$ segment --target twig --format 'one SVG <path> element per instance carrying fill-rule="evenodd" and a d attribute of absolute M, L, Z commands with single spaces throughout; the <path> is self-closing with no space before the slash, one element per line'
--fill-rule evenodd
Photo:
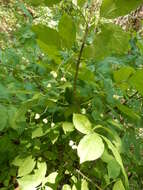
<path fill-rule="evenodd" d="M 122 104 L 123 105 L 125 105 L 129 102 L 127 101 L 135 97 L 138 93 L 138 91 L 135 92 L 135 93 L 130 96 L 129 97 L 129 98 L 125 100 Z M 115 105 L 113 108 L 106 111 L 105 114 L 107 114 L 112 111 L 112 110 L 117 108 Z"/>
<path fill-rule="evenodd" d="M 124 101 L 123 104 L 124 106 L 128 101 L 129 100 L 135 97 L 138 93 L 138 91 L 135 92 L 135 93 L 130 96 L 129 97 L 129 98 Z"/>
<path fill-rule="evenodd" d="M 89 182 L 96 186 L 97 189 L 100 190 L 104 190 L 101 188 L 90 179 L 81 172 L 80 170 L 76 169 L 76 172 L 79 174 L 85 179 Z"/>
<path fill-rule="evenodd" d="M 79 54 L 76 65 L 76 71 L 74 79 L 74 83 L 73 88 L 74 97 L 76 97 L 76 88 L 78 75 L 80 63 L 82 55 L 86 40 L 88 33 L 89 27 L 90 26 L 86 25 L 85 33 L 83 38 L 83 42 L 82 42 Z"/>
<path fill-rule="evenodd" d="M 104 190 L 110 185 L 118 180 L 116 179 L 112 181 L 106 185 L 103 189 Z"/>

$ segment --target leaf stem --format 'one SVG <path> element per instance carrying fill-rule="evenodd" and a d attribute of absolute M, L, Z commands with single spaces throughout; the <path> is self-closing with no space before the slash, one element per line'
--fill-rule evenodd
<path fill-rule="evenodd" d="M 86 40 L 88 33 L 89 27 L 87 23 L 86 27 L 85 32 L 83 39 L 83 42 L 82 42 L 80 50 L 77 61 L 76 66 L 76 70 L 74 78 L 74 82 L 73 89 L 74 97 L 76 97 L 76 93 L 77 81 L 79 70 L 79 68 L 81 60 L 82 55 Z"/>

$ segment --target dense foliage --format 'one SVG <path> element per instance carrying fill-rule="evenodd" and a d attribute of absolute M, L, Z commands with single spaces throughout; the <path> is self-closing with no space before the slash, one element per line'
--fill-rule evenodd
<path fill-rule="evenodd" d="M 141 190 L 143 186 L 143 131 L 142 127 L 143 123 L 143 43 L 142 36 L 133 30 L 126 32 L 112 22 L 112 19 L 129 13 L 143 3 L 143 0 L 117 0 L 42 0 L 27 0 L 23 2 L 17 1 L 11 5 L 7 2 L 3 9 L 9 9 L 12 16 L 11 29 L 1 27 L 0 40 L 0 134 L 0 190 L 10 189 L 21 190 L 91 190 Z M 45 20 L 39 19 L 35 15 L 37 11 Z"/>

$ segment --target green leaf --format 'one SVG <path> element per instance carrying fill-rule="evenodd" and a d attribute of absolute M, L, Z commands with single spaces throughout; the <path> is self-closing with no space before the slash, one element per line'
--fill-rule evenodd
<path fill-rule="evenodd" d="M 73 123 L 76 129 L 82 133 L 85 134 L 91 133 L 92 131 L 91 124 L 87 117 L 85 115 L 77 114 L 73 114 Z"/>
<path fill-rule="evenodd" d="M 137 91 L 139 91 L 142 96 L 143 96 L 143 69 L 139 70 L 138 69 L 130 79 L 129 82 L 133 88 L 134 87 Z"/>
<path fill-rule="evenodd" d="M 73 19 L 69 16 L 65 14 L 64 14 L 60 20 L 59 23 L 58 27 L 59 33 L 62 39 L 64 44 L 67 48 L 71 48 L 74 42 L 75 42 L 76 36 L 76 29 Z"/>
<path fill-rule="evenodd" d="M 7 128 L 8 115 L 7 110 L 4 106 L 0 105 L 0 131 L 2 131 L 6 126 Z"/>
<path fill-rule="evenodd" d="M 23 159 L 23 161 L 21 165 L 19 166 L 18 171 L 18 175 L 19 177 L 24 176 L 30 173 L 31 173 L 35 166 L 36 162 L 32 157 L 33 156 L 28 156 L 27 158 Z"/>
<path fill-rule="evenodd" d="M 140 116 L 135 112 L 131 109 L 126 106 L 121 104 L 117 104 L 117 108 L 122 112 L 128 116 L 133 119 L 138 120 L 140 119 Z"/>
<path fill-rule="evenodd" d="M 107 18 L 111 19 L 114 18 L 125 15 L 129 14 L 130 12 L 136 9 L 143 3 L 143 0 L 129 0 L 131 1 L 127 0 L 103 0 L 103 2 L 101 8 L 101 16 Z"/>
<path fill-rule="evenodd" d="M 23 159 L 25 159 L 20 157 L 20 156 L 18 156 L 13 160 L 12 164 L 16 166 L 20 166 L 19 167 L 23 164 Z"/>
<path fill-rule="evenodd" d="M 33 6 L 38 6 L 43 5 L 44 1 L 45 0 L 26 0 L 26 4 L 27 3 Z"/>
<path fill-rule="evenodd" d="M 107 121 L 109 124 L 114 126 L 115 128 L 116 130 L 116 128 L 120 130 L 124 130 L 124 126 L 119 122 L 117 122 L 113 119 L 108 119 Z"/>
<path fill-rule="evenodd" d="M 125 189 L 121 180 L 120 180 L 116 182 L 113 187 L 113 190 L 125 190 Z"/>
<path fill-rule="evenodd" d="M 41 127 L 43 126 L 39 126 L 35 128 L 32 132 L 32 139 L 37 137 L 41 137 L 49 133 L 50 133 L 50 139 L 53 140 L 53 136 L 55 139 L 55 135 L 53 135 L 52 130 L 53 132 L 53 128 L 48 128 L 45 130 Z M 54 132 L 57 134 L 57 131 Z"/>
<path fill-rule="evenodd" d="M 8 120 L 10 127 L 12 122 L 13 122 L 13 118 L 17 111 L 17 108 L 11 105 L 11 106 L 8 107 Z"/>
<path fill-rule="evenodd" d="M 59 51 L 61 47 L 61 40 L 59 35 L 57 31 L 53 29 L 40 24 L 38 25 L 34 25 L 32 28 L 33 32 L 35 32 L 37 40 L 38 43 L 40 47 L 44 52 L 48 54 L 49 57 L 57 61 L 57 60 L 60 61 L 58 49 Z"/>
<path fill-rule="evenodd" d="M 37 127 L 32 131 L 32 140 L 34 138 L 43 136 L 44 134 L 43 130 L 41 126 Z"/>
<path fill-rule="evenodd" d="M 74 125 L 72 123 L 68 122 L 63 122 L 62 127 L 64 131 L 65 135 L 67 132 L 70 132 L 74 131 Z"/>
<path fill-rule="evenodd" d="M 133 68 L 128 66 L 124 67 L 123 67 L 118 70 L 113 72 L 113 75 L 115 82 L 119 83 L 127 81 L 127 80 L 131 75 L 131 74 L 135 72 Z"/>
<path fill-rule="evenodd" d="M 72 190 L 78 190 L 75 184 L 72 186 Z"/>
<path fill-rule="evenodd" d="M 109 160 L 111 161 L 107 164 L 108 174 L 110 178 L 115 179 L 119 176 L 120 172 L 120 166 L 116 160 L 114 158 L 113 160 Z"/>
<path fill-rule="evenodd" d="M 44 0 L 45 5 L 49 6 L 50 7 L 54 5 L 55 4 L 60 3 L 61 0 Z"/>
<path fill-rule="evenodd" d="M 86 0 L 77 0 L 77 4 L 81 7 L 86 3 Z"/>
<path fill-rule="evenodd" d="M 110 56 L 113 54 L 123 54 L 128 50 L 129 42 L 129 37 L 130 37 L 129 33 L 126 32 L 122 30 L 119 26 L 109 23 L 101 26 L 101 33 L 100 31 L 97 35 L 96 33 L 95 39 L 92 45 L 88 46 L 86 46 L 83 52 L 83 57 L 88 58 L 94 58 L 98 60 L 103 59 L 108 56 Z"/>
<path fill-rule="evenodd" d="M 105 127 L 101 125 L 98 125 L 94 127 L 94 130 L 102 129 L 100 130 L 107 132 L 110 136 L 117 149 L 120 150 L 122 145 L 121 140 L 118 134 L 115 130 L 111 130 L 109 127 Z"/>
<path fill-rule="evenodd" d="M 83 179 L 81 185 L 81 190 L 89 190 L 87 181 Z"/>
<path fill-rule="evenodd" d="M 65 184 L 64 186 L 63 184 L 62 190 L 71 190 L 71 186 L 67 184 Z"/>
<path fill-rule="evenodd" d="M 44 43 L 45 43 L 47 44 L 45 45 L 54 46 L 58 48 L 62 47 L 61 46 L 61 42 L 60 37 L 57 31 L 53 29 L 40 24 L 36 25 L 33 25 L 32 28 L 33 32 L 35 32 L 37 39 L 38 39 Z"/>
<path fill-rule="evenodd" d="M 107 144 L 109 149 L 111 150 L 116 160 L 120 166 L 125 179 L 125 185 L 128 190 L 129 188 L 129 184 L 127 175 L 123 165 L 122 159 L 117 149 L 116 148 L 106 137 L 102 136 L 101 136 Z"/>
<path fill-rule="evenodd" d="M 79 79 L 80 79 L 89 83 L 92 83 L 94 81 L 95 77 L 93 72 L 92 72 L 88 69 L 87 68 L 84 64 L 84 67 L 82 63 L 82 66 L 79 71 L 79 77 L 78 75 Z"/>
<path fill-rule="evenodd" d="M 112 160 L 113 160 L 113 156 L 110 154 L 108 152 L 105 148 L 104 151 L 101 157 L 101 160 L 102 158 L 103 162 L 108 163 Z"/>
<path fill-rule="evenodd" d="M 86 135 L 81 139 L 81 141 L 79 143 L 77 150 L 79 158 L 80 158 L 80 163 L 82 163 L 86 161 L 92 161 L 97 159 L 101 157 L 104 151 L 104 144 L 102 140 L 99 136 L 98 134 L 94 133 Z"/>
<path fill-rule="evenodd" d="M 43 180 L 42 185 L 44 185 L 48 182 L 49 183 L 55 184 L 56 180 L 56 178 L 58 174 L 57 172 L 53 172 L 50 174 Z"/>
<path fill-rule="evenodd" d="M 54 46 L 50 46 L 46 45 L 46 43 L 41 42 L 43 41 L 37 40 L 37 42 L 39 46 L 43 51 L 44 53 L 48 54 L 49 58 L 53 59 L 56 63 L 61 63 L 61 60 L 59 56 L 59 52 L 57 48 Z"/>
<path fill-rule="evenodd" d="M 36 187 L 41 184 L 41 183 L 45 177 L 46 172 L 47 168 L 46 163 L 44 162 L 42 163 L 38 162 L 37 167 L 37 168 L 34 173 L 35 174 L 27 175 L 19 179 L 18 178 L 18 182 L 20 186 L 21 190 L 35 190 Z"/>
<path fill-rule="evenodd" d="M 50 141 L 51 139 L 52 144 L 55 144 L 58 139 L 59 135 L 59 131 L 58 130 L 54 130 L 50 132 L 52 133 L 49 134 Z"/>

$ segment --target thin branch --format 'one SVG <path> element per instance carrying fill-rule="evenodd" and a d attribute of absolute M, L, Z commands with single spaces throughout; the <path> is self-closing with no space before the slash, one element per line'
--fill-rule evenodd
<path fill-rule="evenodd" d="M 76 91 L 77 81 L 79 70 L 79 68 L 81 60 L 82 55 L 86 40 L 88 33 L 89 27 L 90 26 L 86 25 L 85 33 L 83 38 L 83 42 L 82 42 L 80 50 L 77 61 L 76 66 L 76 71 L 74 79 L 74 83 L 73 88 L 74 97 L 76 97 Z"/>
<path fill-rule="evenodd" d="M 99 190 L 104 190 L 101 188 L 90 179 L 86 176 L 85 177 L 85 173 L 84 175 L 80 170 L 76 169 L 76 172 L 79 174 L 85 179 L 89 182 L 93 184 L 95 186 L 97 186 L 95 187 Z"/>
<path fill-rule="evenodd" d="M 129 98 L 125 100 L 122 104 L 122 105 L 126 105 L 130 99 L 134 98 L 138 93 L 138 91 L 135 92 L 135 93 L 128 97 Z M 109 109 L 104 113 L 107 114 L 113 110 L 114 109 L 118 107 L 115 106 L 113 107 L 111 108 L 113 109 Z"/>
<path fill-rule="evenodd" d="M 128 101 L 129 100 L 135 97 L 138 93 L 138 91 L 136 91 L 136 92 L 132 94 L 132 95 L 127 98 L 129 99 L 126 99 L 123 103 L 124 106 Z"/>
<path fill-rule="evenodd" d="M 110 185 L 118 180 L 116 179 L 112 181 L 106 185 L 103 189 L 104 190 Z"/>

